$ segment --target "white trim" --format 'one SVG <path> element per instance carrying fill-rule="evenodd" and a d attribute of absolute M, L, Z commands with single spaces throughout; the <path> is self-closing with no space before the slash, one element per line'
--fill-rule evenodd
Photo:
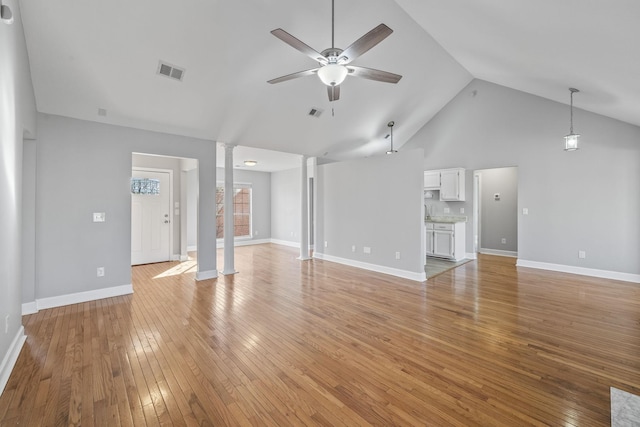
<path fill-rule="evenodd" d="M 180 255 L 179 257 L 179 261 L 182 262 L 187 261 L 189 260 L 189 256 L 187 255 Z"/>
<path fill-rule="evenodd" d="M 465 256 L 466 259 L 472 260 L 476 260 L 477 258 L 477 254 L 475 253 L 466 253 Z"/>
<path fill-rule="evenodd" d="M 525 260 L 518 259 L 516 265 L 518 267 L 524 267 L 547 270 L 581 275 L 615 280 L 628 281 L 626 282 L 640 283 L 640 274 L 635 274 L 611 271 L 564 265 Z"/>
<path fill-rule="evenodd" d="M 192 245 L 194 246 L 187 246 L 187 251 L 190 252 L 197 252 L 197 245 Z"/>
<path fill-rule="evenodd" d="M 82 292 L 38 299 L 36 301 L 37 310 L 52 308 L 102 299 L 107 298 L 131 294 L 133 293 L 133 288 L 131 284 L 125 285 Z"/>
<path fill-rule="evenodd" d="M 24 327 L 21 325 L 16 334 L 0 365 L 0 394 L 2 394 L 17 360 L 24 343 L 27 337 L 24 333 Z"/>
<path fill-rule="evenodd" d="M 298 242 L 294 242 L 277 239 L 270 239 L 270 243 L 286 246 L 297 248 L 300 248 L 300 243 Z"/>
<path fill-rule="evenodd" d="M 517 251 L 512 251 L 500 250 L 484 248 L 480 248 L 479 253 L 484 254 L 500 256 L 517 258 Z"/>
<path fill-rule="evenodd" d="M 204 280 L 213 279 L 218 277 L 218 271 L 216 270 L 211 270 L 207 271 L 198 271 L 196 274 L 196 281 L 200 281 Z"/>
<path fill-rule="evenodd" d="M 179 254 L 172 254 L 170 258 L 170 261 L 181 261 L 181 255 Z"/>
<path fill-rule="evenodd" d="M 337 263 L 367 270 L 395 276 L 419 282 L 426 281 L 426 272 L 422 271 L 420 273 L 372 264 L 353 260 L 329 255 L 322 253 L 314 253 L 313 257 L 319 259 Z"/>
<path fill-rule="evenodd" d="M 33 314 L 38 312 L 37 304 L 36 301 L 32 301 L 34 302 L 23 303 L 22 306 L 22 316 L 26 315 Z"/>
<path fill-rule="evenodd" d="M 271 243 L 271 239 L 245 239 L 243 240 L 235 240 L 234 243 L 234 247 L 243 246 L 256 245 L 260 244 Z M 217 241 L 216 246 L 218 249 L 224 247 L 224 242 L 222 241 Z"/>

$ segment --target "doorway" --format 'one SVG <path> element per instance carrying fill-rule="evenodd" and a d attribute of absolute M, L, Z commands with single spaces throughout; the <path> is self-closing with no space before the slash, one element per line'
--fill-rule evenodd
<path fill-rule="evenodd" d="M 517 257 L 518 252 L 518 214 L 517 209 L 518 191 L 518 167 L 504 167 L 498 168 L 478 170 L 474 171 L 473 207 L 474 211 L 473 219 L 474 237 L 474 252 L 479 253 L 513 257 Z"/>
<path fill-rule="evenodd" d="M 142 168 L 133 168 L 131 184 L 131 265 L 170 261 L 171 257 L 172 239 L 173 241 L 171 207 L 173 203 L 173 170 Z"/>

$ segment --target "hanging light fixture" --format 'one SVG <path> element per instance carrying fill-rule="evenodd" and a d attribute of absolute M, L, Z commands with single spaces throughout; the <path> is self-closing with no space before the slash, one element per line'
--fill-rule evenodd
<path fill-rule="evenodd" d="M 390 150 L 385 153 L 390 154 L 398 153 L 397 152 L 397 150 L 394 150 L 393 145 L 393 127 L 395 124 L 395 122 L 394 121 L 390 121 L 387 125 L 390 129 Z"/>
<path fill-rule="evenodd" d="M 569 88 L 570 94 L 570 133 L 564 137 L 565 139 L 565 151 L 574 151 L 578 149 L 578 144 L 580 135 L 574 133 L 573 128 L 573 94 L 580 91 L 574 88 Z"/>

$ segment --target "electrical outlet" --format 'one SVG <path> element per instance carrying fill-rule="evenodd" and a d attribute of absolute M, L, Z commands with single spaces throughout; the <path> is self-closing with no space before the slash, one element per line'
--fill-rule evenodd
<path fill-rule="evenodd" d="M 103 212 L 94 212 L 93 215 L 93 222 L 105 222 L 106 220 L 106 214 Z"/>
<path fill-rule="evenodd" d="M 101 277 L 105 276 L 105 271 L 104 267 L 98 267 L 97 270 L 97 277 Z"/>
<path fill-rule="evenodd" d="M 400 252 L 396 252 L 395 255 L 395 259 L 398 260 L 400 259 Z"/>
<path fill-rule="evenodd" d="M 446 214 L 450 213 L 450 208 L 446 207 L 444 209 L 444 213 Z"/>
<path fill-rule="evenodd" d="M 528 208 L 523 208 L 522 210 L 522 214 L 524 215 L 528 215 L 529 213 Z"/>
<path fill-rule="evenodd" d="M 328 241 L 325 241 L 324 243 L 324 247 L 327 248 L 328 246 Z"/>
<path fill-rule="evenodd" d="M 9 330 L 9 322 L 10 316 L 8 313 L 5 317 L 5 334 L 7 334 Z"/>
<path fill-rule="evenodd" d="M 578 257 L 581 259 L 585 259 L 586 257 L 586 251 L 581 251 L 583 250 L 579 251 Z"/>
<path fill-rule="evenodd" d="M 369 247 L 363 247 L 363 252 L 366 254 L 370 254 L 371 252 L 371 248 Z"/>
<path fill-rule="evenodd" d="M 351 247 L 352 252 L 356 252 L 356 246 L 354 245 L 352 245 L 352 249 Z"/>
<path fill-rule="evenodd" d="M 465 208 L 460 208 L 460 213 L 463 214 L 465 213 Z"/>
<path fill-rule="evenodd" d="M 506 243 L 506 238 L 502 238 L 501 241 L 502 244 L 506 244 L 507 242 Z"/>
<path fill-rule="evenodd" d="M 254 236 L 258 236 L 259 234 L 258 230 L 255 230 L 254 232 Z"/>

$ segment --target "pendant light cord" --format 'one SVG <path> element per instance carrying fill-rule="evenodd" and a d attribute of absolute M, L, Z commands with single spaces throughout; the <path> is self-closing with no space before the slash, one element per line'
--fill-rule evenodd
<path fill-rule="evenodd" d="M 579 90 L 574 88 L 569 88 L 570 94 L 570 134 L 573 134 L 573 94 L 577 92 L 579 92 Z"/>

